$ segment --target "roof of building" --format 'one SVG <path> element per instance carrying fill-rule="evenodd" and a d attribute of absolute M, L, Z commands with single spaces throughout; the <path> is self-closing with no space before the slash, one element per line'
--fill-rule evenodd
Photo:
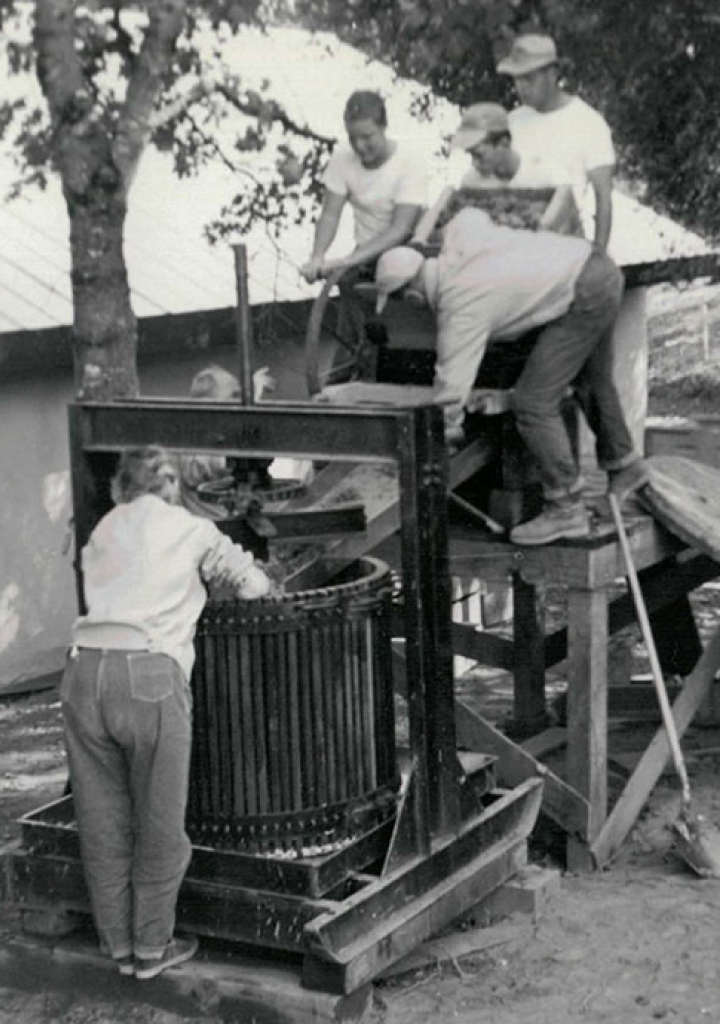
<path fill-rule="evenodd" d="M 241 179 L 224 166 L 206 167 L 198 176 L 179 179 L 172 172 L 170 155 L 147 148 L 130 192 L 125 238 L 126 257 L 134 310 L 139 317 L 234 306 L 236 296 L 232 248 L 229 242 L 210 246 L 203 231 L 238 190 Z M 248 31 L 227 42 L 226 58 L 231 65 L 242 68 L 243 82 L 272 78 L 272 94 L 286 103 L 296 120 L 309 123 L 318 131 L 331 136 L 342 132 L 342 111 L 347 94 L 360 85 L 381 90 L 388 100 L 391 135 L 422 147 L 430 156 L 432 187 L 439 191 L 447 176 L 447 160 L 439 154 L 439 142 L 456 128 L 457 109 L 441 100 L 433 105 L 431 120 L 419 121 L 407 114 L 409 101 L 418 88 L 414 83 L 397 81 L 389 70 L 327 36 L 314 36 L 296 29 L 283 29 L 264 34 Z M 0 333 L 72 324 L 72 309 L 67 216 L 58 181 L 51 181 L 46 190 L 28 189 L 17 199 L 4 201 L 0 211 Z M 241 241 L 247 245 L 251 302 L 307 298 L 318 290 L 305 284 L 296 268 L 307 258 L 313 227 L 308 222 L 284 231 L 276 238 L 259 226 Z M 616 191 L 614 249 L 621 262 L 638 262 L 705 251 L 704 241 Z M 10 154 L 0 151 L 0 189 L 7 190 L 16 174 Z M 333 251 L 348 251 L 352 246 L 349 217 L 344 219 Z M 254 174 L 269 174 L 275 161 L 273 151 L 255 156 Z M 38 87 L 32 78 L 26 82 L 28 92 Z"/>

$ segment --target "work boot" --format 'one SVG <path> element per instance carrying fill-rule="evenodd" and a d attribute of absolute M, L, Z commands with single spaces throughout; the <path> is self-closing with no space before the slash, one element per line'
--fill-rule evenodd
<path fill-rule="evenodd" d="M 648 463 L 642 458 L 638 457 L 635 461 L 618 470 L 611 470 L 608 474 L 608 489 L 610 493 L 614 494 L 620 504 L 631 494 L 637 491 L 649 483 L 650 477 L 650 469 Z"/>
<path fill-rule="evenodd" d="M 590 515 L 584 504 L 576 501 L 569 504 L 560 504 L 552 502 L 546 502 L 540 515 L 515 527 L 510 533 L 510 541 L 520 545 L 535 546 L 547 544 L 560 539 L 584 538 L 590 535 Z"/>

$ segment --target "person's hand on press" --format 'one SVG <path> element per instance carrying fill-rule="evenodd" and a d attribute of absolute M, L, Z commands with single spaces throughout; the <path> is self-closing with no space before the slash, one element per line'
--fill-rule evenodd
<path fill-rule="evenodd" d="M 323 264 L 323 257 L 312 257 L 301 266 L 300 265 L 299 271 L 302 277 L 310 284 L 314 283 L 323 276 L 320 271 Z"/>
<path fill-rule="evenodd" d="M 276 381 L 269 372 L 269 368 L 266 366 L 260 368 L 253 373 L 253 393 L 254 401 L 257 402 L 261 400 L 266 392 L 273 392 L 276 388 Z"/>
<path fill-rule="evenodd" d="M 488 389 L 479 388 L 472 391 L 468 400 L 466 408 L 468 413 L 481 413 L 485 415 L 497 415 L 509 411 L 511 394 L 510 390 Z"/>
<path fill-rule="evenodd" d="M 334 271 L 349 269 L 351 264 L 345 259 L 335 258 L 333 259 L 312 259 L 306 262 L 300 269 L 300 273 L 308 283 L 313 283 L 319 280 L 329 277 Z"/>
<path fill-rule="evenodd" d="M 324 260 L 321 265 L 319 272 L 319 276 L 326 278 L 336 271 L 342 271 L 350 268 L 350 264 L 347 259 L 339 258 Z"/>

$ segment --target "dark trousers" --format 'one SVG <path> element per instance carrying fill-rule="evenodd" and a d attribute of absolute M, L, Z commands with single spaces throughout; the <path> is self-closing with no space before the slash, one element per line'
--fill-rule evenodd
<path fill-rule="evenodd" d="M 573 302 L 566 313 L 543 328 L 512 393 L 512 406 L 522 440 L 538 462 L 545 498 L 555 500 L 576 494 L 581 486 L 579 470 L 561 413 L 561 402 L 568 388 L 572 386 L 596 440 L 598 464 L 605 470 L 621 469 L 636 457 L 613 377 L 613 330 L 621 299 L 623 286 L 622 275 L 611 259 L 603 252 L 593 249 L 576 282 Z"/>

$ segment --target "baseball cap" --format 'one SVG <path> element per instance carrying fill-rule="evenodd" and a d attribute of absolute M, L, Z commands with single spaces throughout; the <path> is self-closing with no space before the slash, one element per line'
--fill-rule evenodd
<path fill-rule="evenodd" d="M 462 149 L 466 150 L 480 143 L 490 134 L 508 131 L 508 118 L 506 110 L 498 104 L 489 102 L 475 104 L 465 109 L 462 114 L 460 126 L 451 140 L 451 149 Z"/>
<path fill-rule="evenodd" d="M 377 263 L 375 277 L 377 289 L 377 296 L 376 313 L 380 314 L 386 305 L 388 296 L 408 283 L 417 273 L 424 261 L 423 255 L 415 249 L 408 246 L 399 246 L 391 249 L 382 254 Z"/>
<path fill-rule="evenodd" d="M 555 44 L 551 36 L 535 34 L 520 35 L 515 39 L 509 54 L 497 64 L 498 73 L 514 76 L 521 76 L 546 66 L 557 63 L 558 57 Z"/>

